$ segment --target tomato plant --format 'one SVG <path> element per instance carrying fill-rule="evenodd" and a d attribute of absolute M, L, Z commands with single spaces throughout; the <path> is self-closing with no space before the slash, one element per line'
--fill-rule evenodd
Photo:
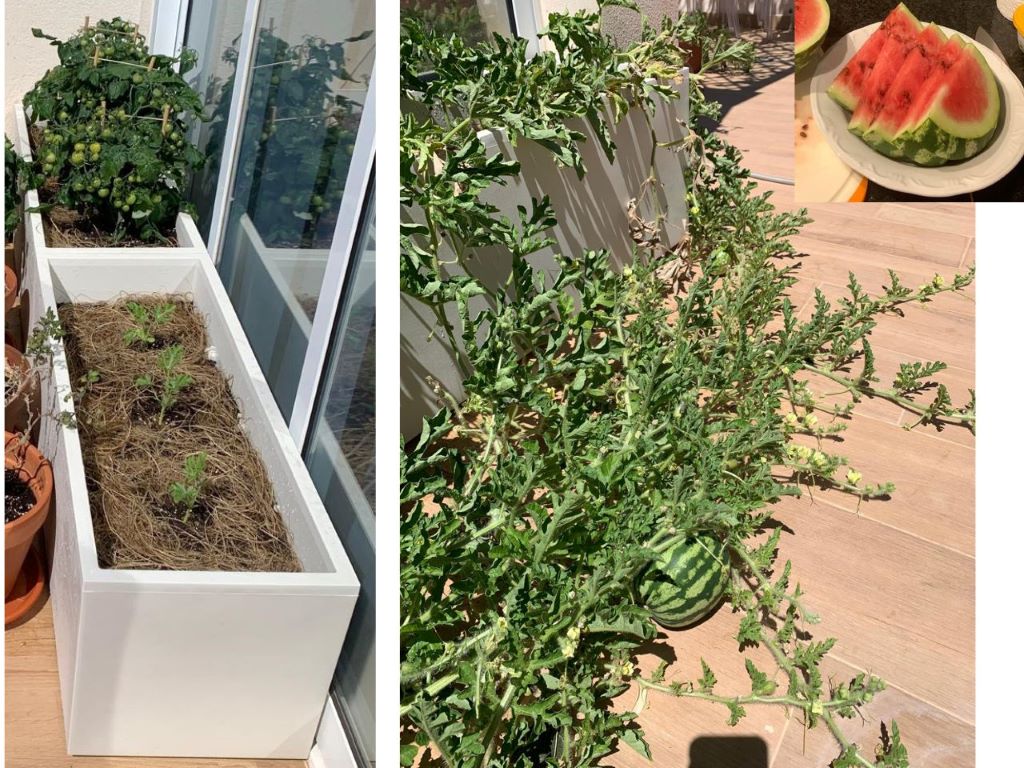
<path fill-rule="evenodd" d="M 866 498 L 886 497 L 893 485 L 867 482 L 828 441 L 851 414 L 851 403 L 834 405 L 807 382 L 814 373 L 858 398 L 866 394 L 896 402 L 924 422 L 974 429 L 974 401 L 956 407 L 944 387 L 928 379 L 944 364 L 905 364 L 892 384 L 879 382 L 869 336 L 879 319 L 897 317 L 902 306 L 969 286 L 974 270 L 908 287 L 895 275 L 873 296 L 851 274 L 847 296 L 834 304 L 819 292 L 810 318 L 801 321 L 788 295 L 799 265 L 790 239 L 807 220 L 805 213 L 777 213 L 766 195 L 758 195 L 738 151 L 701 123 L 718 115 L 717 105 L 704 99 L 698 77 L 691 79 L 689 136 L 679 147 L 688 168 L 689 237 L 680 243 L 661 242 L 658 224 L 634 217 L 634 253 L 613 255 L 598 249 L 557 255 L 555 268 L 537 266 L 536 255 L 553 247 L 554 208 L 542 196 L 509 219 L 480 196 L 520 175 L 519 164 L 485 147 L 477 132 L 504 131 L 512 144 L 531 138 L 587 178 L 573 119 L 588 119 L 606 153 L 615 157 L 607 116 L 651 108 L 677 93 L 663 82 L 683 67 L 689 54 L 679 42 L 700 42 L 705 71 L 750 61 L 753 49 L 688 18 L 654 28 L 645 23 L 639 40 L 623 51 L 601 29 L 600 13 L 550 14 L 547 51 L 529 58 L 525 41 L 500 38 L 473 47 L 408 20 L 401 49 L 402 95 L 409 107 L 401 122 L 402 290 L 430 311 L 462 374 L 462 397 L 435 386 L 440 406 L 401 454 L 401 698 L 403 763 L 412 764 L 423 749 L 452 768 L 590 767 L 620 746 L 651 756 L 637 718 L 651 696 L 665 695 L 716 702 L 735 726 L 751 705 L 780 705 L 837 739 L 834 768 L 907 768 L 910 762 L 897 725 L 882 726 L 881 744 L 869 752 L 845 737 L 840 721 L 859 716 L 885 682 L 868 674 L 827 682 L 820 665 L 837 640 L 812 636 L 816 617 L 797 581 L 796 564 L 776 562 L 782 529 L 771 505 L 813 483 Z M 696 679 L 680 679 L 666 663 L 648 674 L 637 669 L 638 650 L 658 633 L 650 611 L 637 597 L 636 580 L 663 552 L 699 535 L 722 543 L 728 551 L 727 603 L 735 615 L 737 649 L 767 647 L 775 667 L 764 671 L 745 657 L 749 686 L 725 691 L 706 662 Z M 639 695 L 628 710 L 613 703 L 631 688 Z M 641 194 L 660 193 L 653 171 Z"/>
<path fill-rule="evenodd" d="M 56 47 L 60 64 L 49 70 L 24 98 L 33 123 L 42 129 L 34 153 L 35 169 L 47 180 L 40 191 L 53 187 L 56 191 L 45 202 L 70 208 L 85 215 L 97 229 L 118 236 L 131 235 L 148 241 L 162 240 L 173 227 L 178 211 L 191 209 L 183 195 L 190 173 L 204 165 L 205 157 L 185 138 L 190 124 L 202 114 L 201 98 L 181 77 L 195 65 L 195 52 L 185 49 L 179 58 L 150 54 L 145 39 L 129 21 L 117 18 L 99 22 L 62 42 L 34 28 L 33 35 L 51 40 Z"/>
<path fill-rule="evenodd" d="M 361 114 L 361 104 L 343 94 L 345 85 L 356 82 L 347 70 L 346 46 L 367 39 L 372 33 L 368 31 L 334 43 L 310 35 L 293 45 L 266 29 L 260 29 L 250 85 L 250 103 L 256 106 L 246 112 L 236 184 L 247 212 L 265 243 L 275 247 L 330 247 Z M 221 86 L 213 121 L 226 122 L 235 79 L 234 73 Z M 223 60 L 237 65 L 237 49 L 227 49 Z M 220 142 L 210 142 L 215 150 Z"/>

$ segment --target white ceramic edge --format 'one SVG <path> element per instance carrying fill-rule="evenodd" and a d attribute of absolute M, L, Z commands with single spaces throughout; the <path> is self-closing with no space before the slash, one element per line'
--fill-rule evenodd
<path fill-rule="evenodd" d="M 847 38 L 863 35 L 865 41 L 881 22 L 852 31 L 832 45 L 817 65 L 810 86 L 810 98 L 812 113 L 821 133 L 840 159 L 858 173 L 891 190 L 928 197 L 943 197 L 974 192 L 996 183 L 1012 171 L 1024 156 L 1024 118 L 1017 117 L 1018 123 L 1010 123 L 1010 115 L 1024 115 L 1024 86 L 997 54 L 961 31 L 938 25 L 947 36 L 955 34 L 974 45 L 984 56 L 1000 86 L 1003 98 L 1004 124 L 1000 134 L 980 155 L 955 165 L 927 168 L 893 160 L 875 151 L 847 130 L 846 112 L 827 95 L 827 88 L 848 60 L 837 55 Z M 994 166 L 969 181 L 967 176 L 986 165 Z M 942 184 L 941 179 L 947 175 L 950 183 Z M 837 113 L 845 118 L 838 122 Z"/>
<path fill-rule="evenodd" d="M 65 445 L 69 453 L 68 463 L 73 476 L 69 478 L 75 493 L 74 509 L 77 521 L 78 541 L 86 587 L 111 591 L 133 591 L 142 587 L 151 592 L 207 589 L 218 592 L 231 591 L 323 591 L 327 593 L 353 596 L 358 595 L 359 583 L 342 545 L 285 424 L 226 294 L 209 258 L 185 251 L 162 255 L 161 259 L 182 260 L 199 269 L 219 303 L 230 310 L 224 316 L 259 398 L 256 409 L 246 402 L 247 418 L 265 418 L 269 423 L 279 446 L 286 456 L 292 475 L 304 503 L 305 513 L 311 518 L 326 557 L 335 571 L 316 573 L 296 573 L 129 570 L 100 568 L 96 549 L 80 442 L 76 431 L 65 429 Z M 131 254 L 109 253 L 104 256 L 51 254 L 48 259 L 39 259 L 40 279 L 43 293 L 41 309 L 57 306 L 50 269 L 66 264 L 79 267 L 93 263 L 110 265 L 132 260 Z M 58 396 L 62 398 L 72 392 L 63 343 L 59 344 L 54 358 L 55 380 Z"/>
<path fill-rule="evenodd" d="M 186 213 L 178 213 L 176 220 L 177 246 L 131 247 L 85 247 L 81 248 L 51 247 L 46 244 L 42 215 L 36 212 L 26 212 L 26 243 L 44 255 L 103 255 L 120 251 L 141 256 L 170 254 L 185 251 L 207 254 L 206 247 L 192 217 Z M 18 101 L 15 105 L 16 148 L 25 160 L 32 160 L 31 149 L 26 113 L 22 103 Z M 29 190 L 26 194 L 26 209 L 40 205 L 37 190 Z"/>

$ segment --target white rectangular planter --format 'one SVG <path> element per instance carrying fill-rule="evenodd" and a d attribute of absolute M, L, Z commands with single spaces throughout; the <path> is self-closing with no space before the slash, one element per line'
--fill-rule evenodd
<path fill-rule="evenodd" d="M 191 216 L 184 213 L 179 213 L 176 220 L 177 246 L 77 248 L 51 247 L 46 244 L 42 213 L 30 212 L 25 214 L 25 236 L 27 253 L 36 253 L 43 257 L 63 255 L 94 256 L 121 252 L 133 255 L 137 258 L 174 253 L 187 252 L 207 254 L 206 246 Z M 15 118 L 16 128 L 15 149 L 25 159 L 31 160 L 31 152 L 28 127 L 23 105 L 19 102 L 15 106 Z M 27 190 L 25 197 L 25 210 L 37 207 L 39 203 L 37 190 Z"/>
<path fill-rule="evenodd" d="M 69 753 L 80 755 L 307 758 L 359 589 L 358 581 L 278 409 L 209 257 L 182 249 L 140 258 L 114 249 L 103 255 L 49 252 L 44 259 L 38 250 L 27 253 L 26 282 L 31 298 L 30 323 L 61 302 L 108 300 L 127 293 L 187 293 L 204 316 L 221 370 L 229 376 L 250 439 L 263 458 L 304 572 L 292 574 L 115 570 L 99 568 L 78 433 L 45 418 L 39 446 L 54 463 L 56 524 L 51 589 L 64 721 Z M 72 389 L 62 346 L 55 357 L 55 375 L 43 391 L 44 401 L 56 407 Z"/>

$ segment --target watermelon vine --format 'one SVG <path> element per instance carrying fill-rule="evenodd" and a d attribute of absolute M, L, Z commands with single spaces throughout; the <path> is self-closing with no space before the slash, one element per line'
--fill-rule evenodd
<path fill-rule="evenodd" d="M 585 178 L 574 117 L 589 120 L 609 157 L 615 156 L 603 105 L 619 116 L 675 97 L 668 82 L 686 62 L 678 41 L 701 38 L 705 69 L 749 64 L 753 50 L 691 17 L 644 28 L 640 40 L 623 51 L 601 30 L 600 12 L 549 16 L 546 36 L 553 50 L 528 59 L 523 41 L 498 37 L 475 48 L 407 21 L 402 41 L 402 288 L 430 312 L 463 373 L 463 397 L 435 385 L 440 407 L 402 452 L 401 504 L 401 675 L 403 764 L 438 759 L 451 768 L 525 768 L 531 765 L 593 767 L 616 748 L 631 747 L 650 757 L 637 717 L 652 694 L 719 702 L 735 725 L 751 705 L 776 704 L 796 713 L 808 727 L 826 727 L 838 741 L 834 768 L 908 768 L 897 724 L 882 725 L 882 740 L 870 754 L 844 736 L 839 721 L 859 714 L 885 683 L 864 673 L 840 685 L 826 684 L 819 666 L 836 640 L 811 637 L 816 620 L 788 562 L 775 562 L 780 534 L 771 504 L 813 482 L 869 499 L 894 491 L 888 483 L 868 484 L 825 439 L 844 427 L 855 399 L 867 394 L 897 402 L 923 422 L 974 429 L 974 404 L 954 406 L 946 389 L 928 380 L 943 364 L 904 365 L 891 385 L 877 380 L 869 337 L 877 321 L 904 306 L 968 287 L 974 270 L 908 288 L 895 273 L 876 296 L 850 275 L 848 295 L 834 304 L 818 293 L 811 318 L 802 322 L 788 296 L 800 265 L 789 239 L 808 220 L 803 213 L 777 213 L 766 195 L 757 195 L 738 151 L 697 121 L 718 113 L 692 80 L 690 137 L 678 147 L 689 159 L 690 234 L 684 243 L 662 243 L 659 222 L 634 218 L 634 253 L 613 255 L 598 249 L 557 256 L 558 269 L 539 269 L 530 259 L 550 246 L 555 217 L 547 198 L 537 199 L 512 222 L 480 195 L 520 174 L 517 162 L 486 150 L 476 131 L 504 130 L 513 141 L 529 137 Z M 724 600 L 737 617 L 738 647 L 767 647 L 778 669 L 764 671 L 747 660 L 750 690 L 722 691 L 706 663 L 700 680 L 678 680 L 666 665 L 645 676 L 634 666 L 638 649 L 659 633 L 639 583 L 680 544 L 700 538 L 726 545 L 729 573 Z M 851 394 L 845 406 L 827 405 L 807 382 L 808 371 L 826 376 Z M 508 268 L 500 285 L 483 278 L 481 264 L 499 257 Z M 616 700 L 634 687 L 638 702 L 625 712 Z"/>

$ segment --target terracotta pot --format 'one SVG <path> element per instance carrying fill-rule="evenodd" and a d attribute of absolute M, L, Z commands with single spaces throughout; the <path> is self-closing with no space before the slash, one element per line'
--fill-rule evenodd
<path fill-rule="evenodd" d="M 6 390 L 6 368 L 14 369 L 20 372 L 21 381 L 17 391 L 10 402 L 5 402 L 5 411 L 4 426 L 5 430 L 13 432 L 23 432 L 27 429 L 30 413 L 38 412 L 37 393 L 34 383 L 34 376 L 32 380 L 27 377 L 32 367 L 22 353 L 8 342 L 5 346 L 5 392 Z"/>
<path fill-rule="evenodd" d="M 18 283 L 16 274 L 10 267 L 5 265 L 5 313 L 11 309 L 17 301 L 18 287 Z"/>
<path fill-rule="evenodd" d="M 35 497 L 35 503 L 29 511 L 13 522 L 5 524 L 5 598 L 10 595 L 35 536 L 47 518 L 51 505 L 53 493 L 53 475 L 49 461 L 30 443 L 21 443 L 18 435 L 5 431 L 5 468 L 17 471 L 22 480 L 28 484 Z"/>

